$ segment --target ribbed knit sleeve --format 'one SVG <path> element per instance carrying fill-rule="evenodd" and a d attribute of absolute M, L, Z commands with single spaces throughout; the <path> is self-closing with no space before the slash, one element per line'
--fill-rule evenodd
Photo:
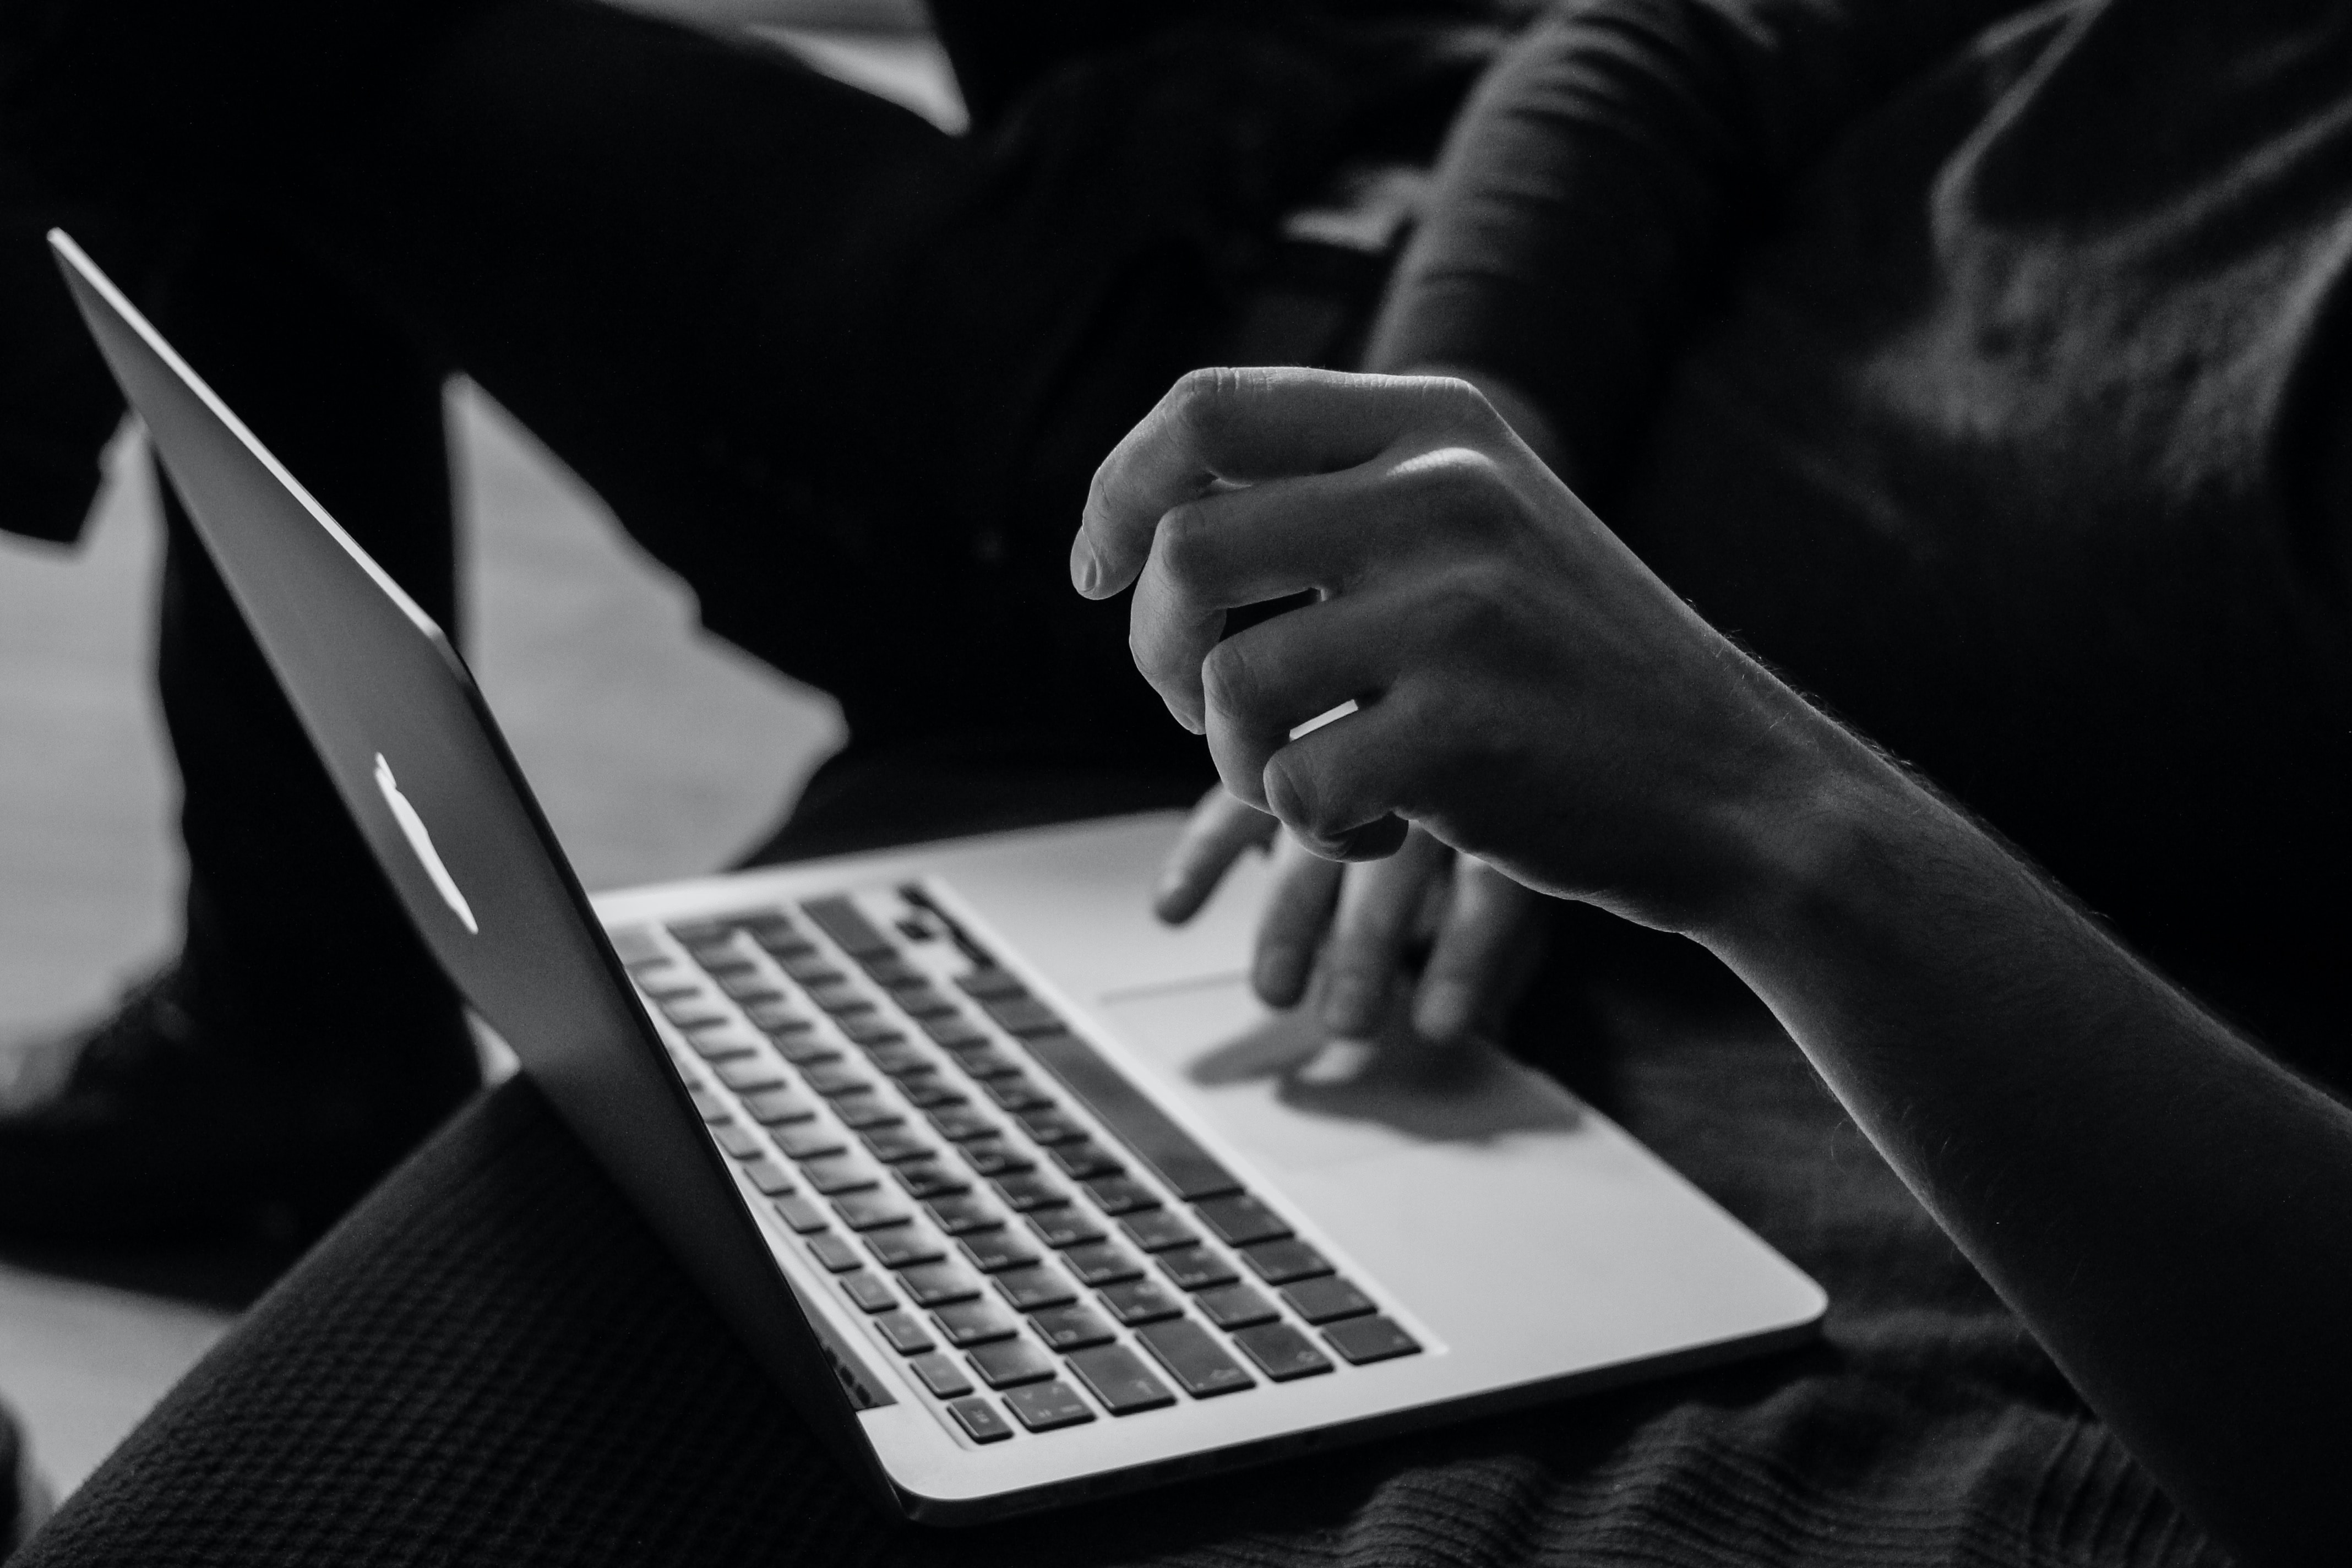
<path fill-rule="evenodd" d="M 1443 364 L 1490 372 L 1532 395 L 1557 424 L 1580 484 L 1605 475 L 1645 409 L 1675 346 L 1742 238 L 1766 223 L 1790 180 L 1862 112 L 2003 14 L 2021 8 L 2012 0 L 1600 0 L 1564 6 L 1528 32 L 1487 77 L 1455 128 L 1443 162 L 1434 205 L 1406 256 L 1370 354 L 1373 369 Z"/>

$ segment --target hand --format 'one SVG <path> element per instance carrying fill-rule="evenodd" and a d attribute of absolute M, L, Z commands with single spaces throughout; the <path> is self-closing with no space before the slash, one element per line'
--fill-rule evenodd
<path fill-rule="evenodd" d="M 1254 989 L 1271 1006 L 1297 1005 L 1319 976 L 1319 1021 L 1337 1038 L 1364 1038 L 1376 1033 L 1399 981 L 1412 984 L 1413 1031 L 1433 1043 L 1451 1043 L 1479 1028 L 1496 1028 L 1532 975 L 1541 937 L 1538 897 L 1474 858 L 1458 855 L 1419 828 L 1412 830 L 1395 857 L 1350 867 L 1315 856 L 1279 828 L 1276 819 L 1217 786 L 1202 797 L 1165 867 L 1153 907 L 1161 919 L 1178 924 L 1196 912 L 1239 855 L 1275 840 L 1274 889 L 1261 921 L 1252 973 Z M 1410 955 L 1425 945 L 1428 955 L 1416 981 L 1411 976 Z"/>
<path fill-rule="evenodd" d="M 1071 563 L 1076 586 L 1097 598 L 1135 584 L 1130 640 L 1139 667 L 1181 723 L 1206 735 L 1226 788 L 1242 802 L 1272 812 L 1318 856 L 1364 860 L 1398 852 L 1406 821 L 1536 889 L 1588 899 L 1654 925 L 1689 930 L 1770 850 L 1769 831 L 1824 773 L 1812 763 L 1828 723 L 1703 622 L 1637 560 L 1517 438 L 1475 390 L 1461 381 L 1277 369 L 1199 372 L 1181 380 L 1097 470 Z M 1320 599 L 1221 640 L 1227 610 L 1313 589 Z M 1351 700 L 1359 710 L 1293 738 L 1299 726 Z"/>

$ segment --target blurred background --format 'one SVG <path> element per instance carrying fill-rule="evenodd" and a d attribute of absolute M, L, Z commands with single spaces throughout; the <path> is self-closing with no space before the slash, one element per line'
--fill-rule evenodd
<path fill-rule="evenodd" d="M 698 633 L 689 595 L 622 535 L 600 503 L 480 390 L 458 382 L 447 396 L 467 561 L 466 653 L 567 851 L 592 890 L 709 870 L 758 841 L 841 736 L 832 703 Z M 70 551 L 0 536 L 0 1040 L 70 1025 L 165 958 L 177 931 L 174 788 L 160 734 L 150 669 L 160 530 L 152 469 L 140 432 L 128 425 L 109 451 L 107 485 L 84 542 Z M 58 1269 L 0 1258 L 0 1396 L 26 1424 L 37 1472 L 58 1496 L 70 1491 L 221 1332 L 265 1271 Z M 963 109 L 916 0 L 631 0 L 723 33 L 751 28 L 829 70 L 961 130 Z"/>

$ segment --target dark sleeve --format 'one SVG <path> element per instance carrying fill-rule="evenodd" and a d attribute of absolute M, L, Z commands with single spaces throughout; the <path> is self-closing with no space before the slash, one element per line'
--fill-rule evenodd
<path fill-rule="evenodd" d="M 1599 0 L 1561 7 L 1521 38 L 1475 93 L 1447 145 L 1433 205 L 1402 262 L 1369 354 L 1373 370 L 1442 364 L 1487 372 L 1513 382 L 1552 417 L 1579 485 L 1603 479 L 1651 399 L 1686 324 L 1743 237 L 1767 219 L 1792 177 L 1857 116 L 2020 4 L 2012 0 Z"/>

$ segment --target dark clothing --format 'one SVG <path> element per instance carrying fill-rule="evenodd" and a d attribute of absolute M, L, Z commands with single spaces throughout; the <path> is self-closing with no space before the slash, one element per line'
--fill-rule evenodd
<path fill-rule="evenodd" d="M 1652 567 L 1708 616 L 1990 820 L 2179 979 L 2342 1088 L 2352 1079 L 2352 496 L 2345 274 L 2352 260 L 2352 7 L 2305 0 L 2100 0 L 2041 6 L 1979 31 L 1999 5 L 1601 0 L 1538 28 L 1483 88 L 1456 139 L 1441 202 L 1405 266 L 1375 351 L 1391 360 L 1491 369 L 1535 391 L 1561 426 L 1578 485 Z"/>
<path fill-rule="evenodd" d="M 47 160 L 68 203 L 167 219 L 167 239 L 99 254 L 143 276 L 141 292 L 166 335 L 429 612 L 453 623 L 452 533 L 436 386 L 453 367 L 471 373 L 587 480 L 649 551 L 695 588 L 706 626 L 840 700 L 860 754 L 947 742 L 1206 785 L 1206 760 L 1130 676 L 1122 607 L 1076 600 L 1059 563 L 1095 462 L 1185 368 L 1252 352 L 1232 337 L 1250 298 L 1290 265 L 1274 220 L 1313 190 L 1371 109 L 1466 86 L 1462 60 L 1394 30 L 1188 26 L 1074 68 L 993 59 L 991 79 L 1013 106 L 964 141 L 762 47 L 732 46 L 594 5 L 443 5 L 437 33 L 411 29 L 387 45 L 401 72 L 349 71 L 351 101 L 291 143 L 270 143 L 248 111 L 215 113 L 194 142 L 245 150 L 244 175 L 136 206 L 91 156 Z M 190 856 L 186 956 L 204 994 L 274 1019 L 275 1049 L 317 1050 L 322 1036 L 450 1034 L 452 1002 L 388 896 L 174 502 L 158 658 Z M 1332 358 L 1362 331 L 1381 272 L 1360 267 L 1321 342 L 1285 345 L 1306 358 Z M 16 108 L 66 115 L 74 100 L 54 84 Z M 354 13 L 332 24 L 320 47 L 375 23 Z M 275 52 L 249 70 L 299 74 Z"/>
<path fill-rule="evenodd" d="M 1370 349 L 1376 367 L 1450 362 L 1522 379 L 1563 427 L 1573 473 L 1667 582 L 1987 813 L 2179 972 L 2301 1048 L 2343 1037 L 2347 718 L 2342 605 L 2303 468 L 2338 369 L 2325 358 L 2352 191 L 2343 26 L 2334 6 L 2090 0 L 2032 11 L 1812 0 L 1597 0 L 1542 26 L 1488 83 L 1454 139 L 1447 184 Z M 265 253 L 324 267 L 394 333 L 385 363 L 464 363 L 699 589 L 712 626 L 843 696 L 861 749 L 813 792 L 812 813 L 896 795 L 901 832 L 961 785 L 922 763 L 887 776 L 873 758 L 984 745 L 1119 773 L 1126 805 L 1199 763 L 1126 665 L 1123 607 L 1076 602 L 1061 569 L 1085 475 L 1179 367 L 1215 352 L 1274 214 L 1346 138 L 1354 74 L 1279 48 L 1223 81 L 1259 117 L 1139 94 L 1167 65 L 1035 78 L 982 143 L 961 144 L 785 65 L 606 14 L 525 0 L 391 50 L 404 64 L 303 151 L 341 171 L 334 184 L 270 174 L 174 262 L 184 279 Z M 2157 1563 L 2211 1560 L 1764 1025 L 1675 1021 L 1605 997 L 1590 1061 L 1634 1129 L 1829 1284 L 1838 1304 L 1823 1351 L 1304 1467 L 1002 1537 L 1055 1562 L 1139 1558 Z M 971 1555 L 973 1541 L 888 1530 L 853 1500 L 527 1096 L 509 1089 L 475 1113 L 330 1246 L 184 1389 L 49 1534 L 53 1553 L 426 1556 Z M 257 413 L 303 358 L 368 339 L 240 323 L 226 287 L 170 295 L 165 329 L 221 334 L 194 362 Z M 437 543 L 371 489 L 365 452 L 283 453 L 348 521 Z M 292 806 L 252 815 L 240 889 L 303 878 L 263 853 Z M 1278 128 L 1218 142 L 1074 138 L 1111 124 Z M 222 682 L 212 723 L 255 690 L 202 638 L 166 654 Z M 195 795 L 249 785 L 173 721 Z M 1537 1012 L 1532 1053 L 1573 1062 L 1557 1012 Z"/>

